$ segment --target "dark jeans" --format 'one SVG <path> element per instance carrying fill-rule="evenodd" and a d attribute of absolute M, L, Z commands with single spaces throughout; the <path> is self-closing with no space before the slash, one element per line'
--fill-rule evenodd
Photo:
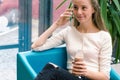
<path fill-rule="evenodd" d="M 79 78 L 76 76 L 70 73 L 66 70 L 63 69 L 59 67 L 56 68 L 52 65 L 48 63 L 43 69 L 37 76 L 35 79 L 36 80 L 90 80 L 85 77 Z"/>

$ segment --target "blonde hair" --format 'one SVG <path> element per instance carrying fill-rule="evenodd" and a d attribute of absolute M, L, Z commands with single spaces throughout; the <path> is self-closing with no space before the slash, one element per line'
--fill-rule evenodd
<path fill-rule="evenodd" d="M 106 31 L 107 30 L 101 15 L 100 12 L 100 7 L 98 1 L 99 0 L 91 0 L 92 7 L 93 7 L 95 11 L 92 16 L 92 20 L 96 27 L 100 30 L 105 30 Z M 75 27 L 79 26 L 80 24 L 76 18 L 73 18 L 74 21 L 73 24 Z"/>

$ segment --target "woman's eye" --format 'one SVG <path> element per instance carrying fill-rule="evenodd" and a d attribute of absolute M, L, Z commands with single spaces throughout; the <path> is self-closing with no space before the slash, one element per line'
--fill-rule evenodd
<path fill-rule="evenodd" d="M 86 7 L 82 7 L 83 10 L 86 10 L 88 8 Z"/>
<path fill-rule="evenodd" d="M 73 6 L 74 9 L 77 9 L 77 6 Z"/>

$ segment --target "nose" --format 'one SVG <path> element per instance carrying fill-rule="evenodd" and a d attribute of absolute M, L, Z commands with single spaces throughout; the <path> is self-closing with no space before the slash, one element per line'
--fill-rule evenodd
<path fill-rule="evenodd" d="M 82 14 L 82 10 L 79 8 L 78 10 L 78 14 Z"/>

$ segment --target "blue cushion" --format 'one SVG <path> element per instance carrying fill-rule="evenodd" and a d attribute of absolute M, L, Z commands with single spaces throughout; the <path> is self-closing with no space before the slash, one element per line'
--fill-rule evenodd
<path fill-rule="evenodd" d="M 110 80 L 120 80 L 120 74 L 119 74 L 114 70 L 116 69 L 111 68 L 110 76 Z"/>
<path fill-rule="evenodd" d="M 65 69 L 66 69 L 67 56 L 66 52 L 66 48 L 65 47 L 61 47 L 59 48 L 55 48 L 43 51 L 37 52 L 28 51 L 26 52 L 21 52 L 17 54 L 17 80 L 33 80 L 35 77 L 41 70 L 44 66 L 46 64 L 49 62 L 52 62 Z"/>

